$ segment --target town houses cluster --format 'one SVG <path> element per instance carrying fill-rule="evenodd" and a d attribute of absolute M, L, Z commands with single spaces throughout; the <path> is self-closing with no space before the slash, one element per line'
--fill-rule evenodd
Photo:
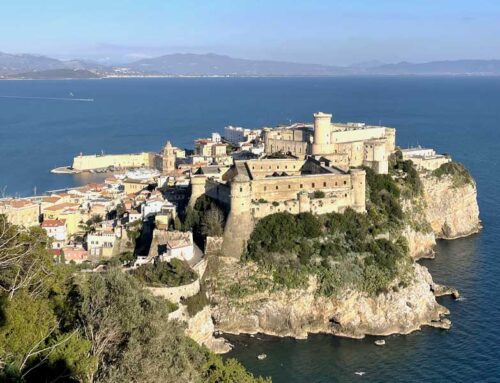
<path fill-rule="evenodd" d="M 396 132 L 394 128 L 357 123 L 339 123 L 332 121 L 332 114 L 319 112 L 314 114 L 312 123 L 295 123 L 271 128 L 267 127 L 256 129 L 228 126 L 220 133 L 212 133 L 210 137 L 195 138 L 193 150 L 176 147 L 174 142 L 167 141 L 161 151 L 132 154 L 76 155 L 68 172 L 101 172 L 107 174 L 105 181 L 48 193 L 41 196 L 0 199 L 0 214 L 4 214 L 11 223 L 24 227 L 41 226 L 51 239 L 51 250 L 58 261 L 81 263 L 131 253 L 136 264 L 180 258 L 193 265 L 203 256 L 193 241 L 192 233 L 179 231 L 179 223 L 189 206 L 193 207 L 199 197 L 207 196 L 225 210 L 226 222 L 223 237 L 223 253 L 239 257 L 256 221 L 270 214 L 281 212 L 296 214 L 303 212 L 318 214 L 344 211 L 347 207 L 361 212 L 365 211 L 365 167 L 371 168 L 377 173 L 388 173 L 390 155 L 396 151 Z M 420 170 L 433 170 L 451 159 L 432 150 L 418 147 L 402 150 L 403 157 L 414 161 Z M 149 238 L 149 244 L 138 243 L 139 239 Z"/>

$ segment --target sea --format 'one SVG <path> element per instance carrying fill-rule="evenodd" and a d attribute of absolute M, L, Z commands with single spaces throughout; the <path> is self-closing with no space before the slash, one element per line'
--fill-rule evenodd
<path fill-rule="evenodd" d="M 438 300 L 451 311 L 452 328 L 448 331 L 428 328 L 405 336 L 388 336 L 384 347 L 374 346 L 375 337 L 355 340 L 324 335 L 310 335 L 307 340 L 281 339 L 261 335 L 230 337 L 235 348 L 226 356 L 238 358 L 253 374 L 269 376 L 277 383 L 304 382 L 500 382 L 500 376 L 500 193 L 500 78 L 490 77 L 340 77 L 336 78 L 173 78 L 36 81 L 0 81 L 0 195 L 26 196 L 102 180 L 103 175 L 60 175 L 49 173 L 52 168 L 71 164 L 72 158 L 80 153 L 123 153 L 160 150 L 168 139 L 177 146 L 191 148 L 196 137 L 205 137 L 230 125 L 254 128 L 312 120 L 312 114 L 317 111 L 331 112 L 335 121 L 379 124 L 397 128 L 397 144 L 402 147 L 416 146 L 431 147 L 465 164 L 476 180 L 483 229 L 479 234 L 452 241 L 439 241 L 436 259 L 422 261 L 437 282 L 455 287 L 462 293 L 460 301 L 445 297 Z M 257 360 L 257 354 L 267 354 L 267 359 Z"/>

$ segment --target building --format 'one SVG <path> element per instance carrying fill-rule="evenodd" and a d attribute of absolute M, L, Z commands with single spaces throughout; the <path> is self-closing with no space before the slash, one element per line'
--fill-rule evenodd
<path fill-rule="evenodd" d="M 124 189 L 125 194 L 134 194 L 138 193 L 147 188 L 150 184 L 149 180 L 145 180 L 131 179 L 127 178 L 122 181 L 124 188 Z"/>
<path fill-rule="evenodd" d="M 112 168 L 118 169 L 139 168 L 143 167 L 154 168 L 158 167 L 159 156 L 157 153 L 149 152 L 141 152 L 143 153 L 130 154 L 86 155 L 81 155 L 74 157 L 73 161 L 72 168 L 79 171 L 85 171 Z"/>
<path fill-rule="evenodd" d="M 81 263 L 87 260 L 88 258 L 88 253 L 83 247 L 73 246 L 66 246 L 62 248 L 62 251 L 64 255 L 64 259 L 66 263 L 73 262 L 77 264 Z"/>
<path fill-rule="evenodd" d="M 43 210 L 43 214 L 44 220 L 64 220 L 65 222 L 67 236 L 73 235 L 81 231 L 80 225 L 87 220 L 89 216 L 86 212 L 81 209 L 79 204 L 77 203 L 66 202 L 47 207 Z"/>
<path fill-rule="evenodd" d="M 173 175 L 176 169 L 176 155 L 173 147 L 170 142 L 171 141 L 167 141 L 163 151 L 162 170 L 162 174 L 165 175 Z"/>
<path fill-rule="evenodd" d="M 150 260 L 158 259 L 161 261 L 170 261 L 174 258 L 184 260 L 188 262 L 194 258 L 194 246 L 192 232 L 170 231 L 154 229 L 153 237 L 149 253 L 147 259 Z"/>
<path fill-rule="evenodd" d="M 294 214 L 305 212 L 320 214 L 332 212 L 342 212 L 348 207 L 360 212 L 365 212 L 365 171 L 358 169 L 352 169 L 348 171 L 335 167 L 331 161 L 321 156 L 312 156 L 305 159 L 266 159 L 238 161 L 220 179 L 196 173 L 191 179 L 191 198 L 189 204 L 194 205 L 199 196 L 206 195 L 215 200 L 228 211 L 228 215 L 224 237 L 224 254 L 238 257 L 240 256 L 257 220 L 274 213 L 287 212 Z"/>
<path fill-rule="evenodd" d="M 224 139 L 230 143 L 237 144 L 247 142 L 257 138 L 262 134 L 262 130 L 258 129 L 254 129 L 254 130 L 246 128 L 230 126 L 226 126 L 224 129 Z"/>
<path fill-rule="evenodd" d="M 265 153 L 270 154 L 280 152 L 290 154 L 299 158 L 304 158 L 308 155 L 321 156 L 329 160 L 335 166 L 348 171 L 349 167 L 369 166 L 377 173 L 388 174 L 388 160 L 390 155 L 395 149 L 395 129 L 381 126 L 370 126 L 363 123 L 332 123 L 332 114 L 319 112 L 314 114 L 314 124 L 296 124 L 285 127 L 264 130 Z"/>
<path fill-rule="evenodd" d="M 5 199 L 0 199 L 0 214 L 4 214 L 9 222 L 12 224 L 27 227 L 39 225 L 40 211 L 40 204 L 29 199 L 23 199 L 7 198 Z"/>
<path fill-rule="evenodd" d="M 87 249 L 90 256 L 97 257 L 110 257 L 113 255 L 115 243 L 117 242 L 117 238 L 114 230 L 107 230 L 103 231 L 98 231 L 93 233 L 89 233 L 87 237 Z"/>
<path fill-rule="evenodd" d="M 67 234 L 65 221 L 56 219 L 55 220 L 47 219 L 42 222 L 41 226 L 47 233 L 48 237 L 52 238 L 53 242 L 52 243 L 52 248 L 57 249 L 62 248 L 67 240 Z"/>
<path fill-rule="evenodd" d="M 451 162 L 451 158 L 448 156 L 436 153 L 434 149 L 425 148 L 419 147 L 405 149 L 401 150 L 403 160 L 411 160 L 414 164 L 418 170 L 426 170 L 430 171 L 434 170 L 438 168 L 442 165 L 446 163 Z"/>

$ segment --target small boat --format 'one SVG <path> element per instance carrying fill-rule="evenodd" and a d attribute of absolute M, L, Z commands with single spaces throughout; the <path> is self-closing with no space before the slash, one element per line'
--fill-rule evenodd
<path fill-rule="evenodd" d="M 384 346 L 386 344 L 385 340 L 376 340 L 374 343 L 375 345 L 380 346 Z"/>
<path fill-rule="evenodd" d="M 356 371 L 354 374 L 361 376 L 362 376 L 367 373 L 363 371 Z"/>
<path fill-rule="evenodd" d="M 259 354 L 257 357 L 258 360 L 263 360 L 268 357 L 267 356 L 266 354 Z"/>

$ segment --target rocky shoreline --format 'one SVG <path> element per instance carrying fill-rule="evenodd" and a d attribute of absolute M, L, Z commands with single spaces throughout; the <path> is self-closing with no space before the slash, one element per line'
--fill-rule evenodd
<path fill-rule="evenodd" d="M 450 295 L 456 299 L 460 296 L 457 290 L 434 282 L 427 268 L 415 262 L 412 266 L 411 281 L 396 281 L 390 290 L 375 297 L 353 291 L 345 292 L 341 298 L 322 297 L 315 294 L 317 283 L 312 276 L 307 289 L 290 290 L 274 292 L 255 293 L 235 301 L 216 293 L 210 297 L 212 301 L 211 314 L 217 332 L 232 334 L 262 334 L 281 337 L 307 338 L 308 334 L 321 333 L 353 338 L 362 338 L 367 335 L 384 336 L 395 334 L 408 334 L 427 326 L 449 330 L 452 322 L 446 317 L 450 311 L 436 301 L 436 297 Z M 411 254 L 414 260 L 435 257 L 436 239 L 452 239 L 477 233 L 481 229 L 475 183 L 468 183 L 459 187 L 454 186 L 451 177 L 444 177 L 438 181 L 432 177 L 423 175 L 423 195 L 417 203 L 423 206 L 420 211 L 427 230 L 419 230 L 409 227 L 403 232 L 408 241 Z M 223 277 L 230 278 L 233 282 L 249 278 L 258 271 L 255 265 L 235 265 L 233 260 L 223 259 Z M 416 214 L 414 208 L 410 208 L 410 213 Z"/>

